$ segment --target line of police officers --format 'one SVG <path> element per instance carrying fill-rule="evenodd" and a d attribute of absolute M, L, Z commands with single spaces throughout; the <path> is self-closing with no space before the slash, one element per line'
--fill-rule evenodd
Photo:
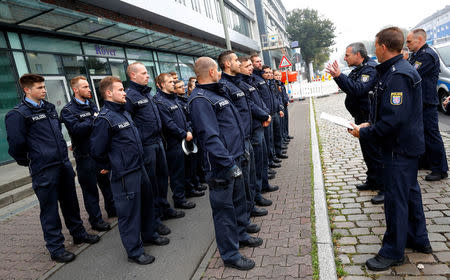
<path fill-rule="evenodd" d="M 437 55 L 426 43 L 426 32 L 422 29 L 413 30 L 407 35 L 406 44 L 412 53 L 408 62 L 402 53 L 404 38 L 402 31 L 395 26 L 381 30 L 376 36 L 375 52 L 380 64 L 376 65 L 367 55 L 367 51 L 362 43 L 353 43 L 347 47 L 345 59 L 349 66 L 357 66 L 348 76 L 341 74 L 337 62 L 328 66 L 327 70 L 341 89 L 347 94 L 345 104 L 348 110 L 355 119 L 355 123 L 349 132 L 360 140 L 361 150 L 368 169 L 366 183 L 356 186 L 358 190 L 372 189 L 381 191 L 371 201 L 375 204 L 384 202 L 386 228 L 381 249 L 375 257 L 367 260 L 366 265 L 370 270 L 381 271 L 404 262 L 404 250 L 406 246 L 420 253 L 432 253 L 432 248 L 429 242 L 422 202 L 420 187 L 417 180 L 419 166 L 433 171 L 424 178 L 428 181 L 437 181 L 447 177 L 448 166 L 442 139 L 439 131 L 437 110 L 438 100 L 436 87 L 439 71 L 439 60 Z"/>
<path fill-rule="evenodd" d="M 172 75 L 165 72 L 156 78 L 158 89 L 152 98 L 148 85 L 149 76 L 144 64 L 137 62 L 128 65 L 129 87 L 125 90 L 120 79 L 110 76 L 101 80 L 99 88 L 104 103 L 100 113 L 91 99 L 91 91 L 85 77 L 79 76 L 70 81 L 75 96 L 62 110 L 59 118 L 54 105 L 46 101 L 45 78 L 34 74 L 24 74 L 19 81 L 25 95 L 21 103 L 8 113 L 5 118 L 10 154 L 19 165 L 28 166 L 32 177 L 32 184 L 40 204 L 40 218 L 46 244 L 52 259 L 59 262 L 69 262 L 76 258 L 74 254 L 65 250 L 58 209 L 58 201 L 65 221 L 75 244 L 99 242 L 99 236 L 88 234 L 82 224 L 75 188 L 74 174 L 68 155 L 66 143 L 61 132 L 61 121 L 65 124 L 71 138 L 78 177 L 90 223 L 94 230 L 107 231 L 111 226 L 103 220 L 99 204 L 98 184 L 104 197 L 106 211 L 109 217 L 117 216 L 120 235 L 130 261 L 140 264 L 148 264 L 154 262 L 154 257 L 144 252 L 143 245 L 168 245 L 170 230 L 161 220 L 185 217 L 185 213 L 171 207 L 167 199 L 169 176 L 175 208 L 190 209 L 197 206 L 185 198 L 205 195 L 204 188 L 200 183 L 203 172 L 210 189 L 210 198 L 218 247 L 226 266 L 247 270 L 254 266 L 254 262 L 241 256 L 238 249 L 244 246 L 261 246 L 262 238 L 252 237 L 248 234 L 260 231 L 260 227 L 250 222 L 250 217 L 267 215 L 267 210 L 256 206 L 269 206 L 273 202 L 263 197 L 263 193 L 278 190 L 278 186 L 272 186 L 267 182 L 276 173 L 272 168 L 280 167 L 280 158 L 286 158 L 287 143 L 293 138 L 288 135 L 287 110 L 289 99 L 279 73 L 274 75 L 269 67 L 261 65 L 261 59 L 256 55 L 251 58 L 239 58 L 230 50 L 219 55 L 218 61 L 223 72 L 220 80 L 216 62 L 210 58 L 200 57 L 194 65 L 198 84 L 187 98 L 184 83 L 173 79 Z M 196 149 L 199 145 L 199 153 L 188 153 Z"/>

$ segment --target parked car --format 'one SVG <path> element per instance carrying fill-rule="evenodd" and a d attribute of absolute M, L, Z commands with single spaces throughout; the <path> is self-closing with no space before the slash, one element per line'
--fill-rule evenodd
<path fill-rule="evenodd" d="M 450 41 L 445 43 L 439 44 L 431 46 L 438 54 L 440 59 L 440 70 L 439 79 L 437 85 L 437 90 L 439 98 L 439 110 L 447 114 L 450 114 L 450 109 L 448 112 L 442 102 L 450 95 L 449 91 L 450 87 Z"/>

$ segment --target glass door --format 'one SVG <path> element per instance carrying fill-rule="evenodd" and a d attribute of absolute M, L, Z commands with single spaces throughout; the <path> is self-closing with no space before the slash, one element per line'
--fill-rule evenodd
<path fill-rule="evenodd" d="M 93 95 L 93 99 L 95 102 L 99 110 L 100 110 L 103 105 L 103 99 L 99 90 L 99 85 L 101 80 L 108 76 L 90 76 L 92 88 Z"/>
<path fill-rule="evenodd" d="M 47 101 L 55 105 L 57 113 L 60 116 L 61 109 L 71 100 L 67 84 L 66 78 L 63 76 L 45 76 L 45 83 L 47 91 L 46 101 Z M 69 135 L 67 130 L 63 124 L 62 127 L 62 132 L 64 137 L 66 141 L 69 145 L 71 144 Z"/>

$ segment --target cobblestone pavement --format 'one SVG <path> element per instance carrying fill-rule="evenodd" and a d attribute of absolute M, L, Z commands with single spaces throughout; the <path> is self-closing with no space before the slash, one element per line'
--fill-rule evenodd
<path fill-rule="evenodd" d="M 46 249 L 39 217 L 39 204 L 5 220 L 0 223 L 0 279 L 8 280 L 11 279 L 37 279 L 42 276 L 58 264 L 50 259 L 50 255 Z M 97 234 L 99 233 L 91 229 L 88 220 L 87 212 L 85 210 L 81 193 L 81 189 L 78 185 L 76 188 L 81 211 L 81 216 L 83 220 L 83 224 L 88 232 L 92 234 Z M 73 240 L 63 222 L 63 233 L 66 239 L 65 246 L 68 251 L 74 252 L 84 245 L 77 245 L 73 244 Z M 106 213 L 102 212 L 104 220 L 110 223 L 118 219 L 108 219 Z M 103 200 L 100 205 L 103 207 Z"/>
<path fill-rule="evenodd" d="M 367 269 L 364 264 L 367 259 L 375 255 L 380 248 L 383 235 L 385 231 L 385 220 L 383 207 L 374 205 L 369 201 L 376 192 L 366 191 L 357 191 L 355 185 L 364 181 L 366 168 L 361 154 L 358 140 L 352 136 L 344 129 L 318 118 L 321 112 L 326 112 L 351 119 L 350 115 L 344 107 L 344 93 L 323 98 L 315 99 L 314 103 L 322 150 L 321 155 L 323 162 L 323 174 L 332 226 L 333 237 L 337 240 L 337 254 L 343 264 L 345 270 L 348 274 L 344 279 L 353 280 L 376 279 L 424 279 L 436 280 L 450 279 L 450 270 L 448 264 L 450 260 L 450 208 L 450 180 L 446 179 L 439 182 L 426 182 L 423 177 L 430 171 L 419 170 L 419 183 L 421 187 L 428 232 L 434 254 L 415 253 L 407 248 L 406 255 L 407 259 L 405 264 L 381 273 L 376 273 Z M 450 156 L 450 138 L 443 137 L 448 157 Z M 422 269 L 417 268 L 419 264 L 423 265 Z"/>
<path fill-rule="evenodd" d="M 235 269 L 225 268 L 217 250 L 210 261 L 202 279 L 312 279 L 311 250 L 311 225 L 310 216 L 311 192 L 309 134 L 309 101 L 296 102 L 289 107 L 290 125 L 290 134 L 295 137 L 289 145 L 288 154 L 289 158 L 284 160 L 281 168 L 276 169 L 277 173 L 276 178 L 270 181 L 271 184 L 280 186 L 280 190 L 276 192 L 265 194 L 267 198 L 273 200 L 273 205 L 266 208 L 270 213 L 266 216 L 254 218 L 253 222 L 261 225 L 261 232 L 256 235 L 264 240 L 263 245 L 257 248 L 245 248 L 240 250 L 243 255 L 255 260 L 256 267 L 249 271 L 240 271 Z"/>

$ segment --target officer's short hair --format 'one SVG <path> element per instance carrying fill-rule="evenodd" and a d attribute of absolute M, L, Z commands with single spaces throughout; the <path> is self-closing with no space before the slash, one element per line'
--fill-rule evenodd
<path fill-rule="evenodd" d="M 416 38 L 419 36 L 423 37 L 425 41 L 427 38 L 427 34 L 425 30 L 420 28 L 418 29 L 414 29 L 412 32 Z"/>
<path fill-rule="evenodd" d="M 118 82 L 122 82 L 120 78 L 113 76 L 107 76 L 101 80 L 99 86 L 99 90 L 103 98 L 105 98 L 105 94 L 107 90 L 112 90 L 113 83 Z"/>
<path fill-rule="evenodd" d="M 165 81 L 167 77 L 171 77 L 171 74 L 169 73 L 161 73 L 161 74 L 157 76 L 155 80 L 158 87 L 161 88 L 161 86 Z"/>
<path fill-rule="evenodd" d="M 76 87 L 74 86 L 77 85 L 80 80 L 84 80 L 87 81 L 86 77 L 82 76 L 77 76 L 73 78 L 70 81 L 71 88 L 72 88 Z"/>
<path fill-rule="evenodd" d="M 388 49 L 392 51 L 398 52 L 400 53 L 403 47 L 404 43 L 404 37 L 403 33 L 401 29 L 397 27 L 389 27 L 380 31 L 376 34 L 377 42 L 378 40 L 378 45 L 380 45 L 384 44 Z"/>
<path fill-rule="evenodd" d="M 263 65 L 262 68 L 263 72 L 265 69 L 271 69 L 271 67 L 267 65 Z"/>
<path fill-rule="evenodd" d="M 251 55 L 250 58 L 250 59 L 252 62 L 252 64 L 255 58 L 259 58 L 259 54 L 255 53 Z"/>
<path fill-rule="evenodd" d="M 34 74 L 25 74 L 21 76 L 19 80 L 19 83 L 22 89 L 27 88 L 32 88 L 34 83 L 40 83 L 45 81 L 44 77 L 40 75 Z"/>
<path fill-rule="evenodd" d="M 167 73 L 173 76 L 178 76 L 178 74 L 174 71 L 170 71 L 172 72 Z"/>
<path fill-rule="evenodd" d="M 354 54 L 360 53 L 361 57 L 363 58 L 367 57 L 367 52 L 366 48 L 364 44 L 360 42 L 355 42 L 348 45 L 347 48 L 351 47 L 352 49 L 351 53 L 352 52 Z"/>
<path fill-rule="evenodd" d="M 230 61 L 231 61 L 231 54 L 234 54 L 235 52 L 231 50 L 229 50 L 222 52 L 218 57 L 217 61 L 218 61 L 219 66 L 223 71 L 225 67 L 225 62 Z"/>
<path fill-rule="evenodd" d="M 141 65 L 145 67 L 145 65 L 143 63 L 139 62 L 134 62 L 130 64 L 129 64 L 126 70 L 127 76 L 130 77 L 131 73 L 132 73 L 136 71 L 136 67 L 134 66 L 139 65 Z"/>
<path fill-rule="evenodd" d="M 247 62 L 245 61 L 251 60 L 250 57 L 246 56 L 240 56 L 242 57 L 238 57 L 238 61 L 242 63 L 243 62 Z"/>
<path fill-rule="evenodd" d="M 195 77 L 190 77 L 189 80 L 189 82 L 193 82 L 191 81 L 198 79 Z"/>

